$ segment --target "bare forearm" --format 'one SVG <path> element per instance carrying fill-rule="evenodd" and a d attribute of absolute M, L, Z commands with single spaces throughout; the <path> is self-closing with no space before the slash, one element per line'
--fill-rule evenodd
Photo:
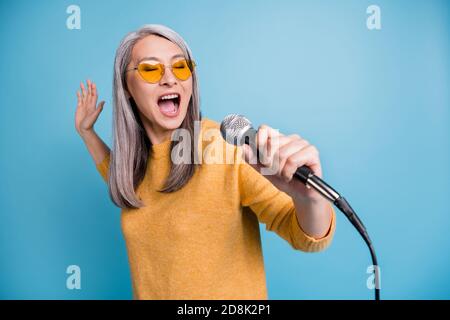
<path fill-rule="evenodd" d="M 320 199 L 316 201 L 308 201 L 296 199 L 293 199 L 295 205 L 297 216 L 298 221 L 301 227 L 308 235 L 317 239 L 324 237 L 327 233 L 330 227 L 331 223 L 332 213 L 330 209 L 330 203 L 328 203 L 326 199 Z"/>
<path fill-rule="evenodd" d="M 101 163 L 110 152 L 109 148 L 97 134 L 94 130 L 81 134 L 80 135 L 84 142 L 95 163 L 96 164 L 97 164 Z"/>

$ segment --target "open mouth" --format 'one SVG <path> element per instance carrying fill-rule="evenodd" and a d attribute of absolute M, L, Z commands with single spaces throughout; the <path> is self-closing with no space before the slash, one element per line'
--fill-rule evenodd
<path fill-rule="evenodd" d="M 173 94 L 171 95 L 165 96 L 159 99 L 158 100 L 158 105 L 161 112 L 166 115 L 176 115 L 178 111 L 180 103 L 180 96 L 177 94 Z"/>

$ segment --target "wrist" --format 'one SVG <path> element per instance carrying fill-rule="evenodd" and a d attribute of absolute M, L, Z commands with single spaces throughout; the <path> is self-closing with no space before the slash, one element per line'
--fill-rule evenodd
<path fill-rule="evenodd" d="M 303 212 L 307 212 L 320 211 L 321 208 L 323 208 L 328 205 L 328 200 L 321 196 L 317 197 L 309 197 L 298 195 L 294 197 L 293 198 L 294 202 L 297 206 L 301 207 Z"/>
<path fill-rule="evenodd" d="M 309 193 L 306 195 L 299 192 L 294 192 L 290 195 L 293 199 L 296 202 L 300 204 L 307 205 L 314 205 L 322 203 L 327 201 L 324 197 L 314 190 L 313 192 Z"/>
<path fill-rule="evenodd" d="M 95 129 L 90 129 L 88 130 L 81 130 L 80 129 L 79 134 L 83 140 L 89 139 L 91 137 L 95 136 L 96 134 L 94 130 Z"/>

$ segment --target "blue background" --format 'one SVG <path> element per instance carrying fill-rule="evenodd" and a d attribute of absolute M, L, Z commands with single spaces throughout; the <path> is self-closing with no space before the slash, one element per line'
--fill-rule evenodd
<path fill-rule="evenodd" d="M 92 78 L 98 85 L 100 98 L 107 101 L 96 127 L 97 132 L 111 146 L 112 107 L 111 98 L 113 57 L 119 42 L 126 33 L 148 23 L 166 24 L 187 40 L 197 62 L 203 115 L 219 122 L 227 114 L 237 112 L 247 115 L 255 125 L 265 123 L 285 133 L 298 133 L 320 149 L 325 179 L 347 198 L 363 220 L 375 244 L 381 265 L 382 299 L 450 299 L 450 239 L 449 235 L 450 211 L 447 204 L 450 194 L 450 93 L 450 5 L 445 1 L 197 1 L 2 1 L 0 5 L 0 36 L 2 43 L 0 66 L 0 148 L 0 299 L 128 299 L 132 297 L 125 243 L 120 230 L 120 210 L 109 200 L 107 189 L 74 126 L 77 87 L 83 79 Z M 366 288 L 366 269 L 370 262 L 369 252 L 357 233 L 339 212 L 336 234 L 330 249 L 318 254 L 297 252 L 275 234 L 266 232 L 261 224 L 264 253 L 270 299 L 371 299 L 374 293 Z M 66 267 L 73 264 L 81 266 L 81 290 L 67 290 L 66 285 Z M 382 30 L 368 30 L 366 8 L 373 3 L 381 7 Z M 66 9 L 71 3 L 81 7 L 81 30 L 68 30 Z"/>

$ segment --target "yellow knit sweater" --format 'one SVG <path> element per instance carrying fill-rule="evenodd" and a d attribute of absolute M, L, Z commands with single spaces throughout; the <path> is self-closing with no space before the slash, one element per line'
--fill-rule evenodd
<path fill-rule="evenodd" d="M 268 299 L 260 236 L 259 222 L 264 223 L 267 230 L 275 232 L 297 250 L 312 252 L 323 250 L 331 243 L 335 228 L 335 213 L 331 203 L 332 219 L 330 229 L 324 238 L 316 239 L 306 234 L 299 225 L 292 198 L 272 185 L 266 178 L 240 159 L 238 147 L 227 145 L 218 132 L 219 124 L 203 117 L 199 144 L 204 152 L 213 143 L 219 143 L 232 150 L 234 163 L 203 163 L 188 183 L 180 190 L 167 194 L 155 191 L 162 187 L 170 168 L 170 140 L 152 146 L 153 153 L 150 157 L 144 179 L 135 192 L 147 206 L 137 209 L 123 209 L 121 215 L 121 226 L 126 243 L 131 274 L 134 299 Z M 109 154 L 96 168 L 107 182 Z M 218 134 L 205 138 L 205 133 L 215 129 Z"/>

